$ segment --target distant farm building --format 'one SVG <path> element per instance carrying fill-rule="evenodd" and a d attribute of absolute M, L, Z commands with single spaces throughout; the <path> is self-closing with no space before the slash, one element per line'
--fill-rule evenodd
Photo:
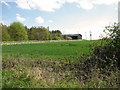
<path fill-rule="evenodd" d="M 80 34 L 67 34 L 62 36 L 66 36 L 68 39 L 73 40 L 77 40 L 82 39 L 82 35 Z"/>

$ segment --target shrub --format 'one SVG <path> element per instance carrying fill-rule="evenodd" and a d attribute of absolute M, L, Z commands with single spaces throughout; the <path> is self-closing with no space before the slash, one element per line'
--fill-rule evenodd
<path fill-rule="evenodd" d="M 108 36 L 103 38 L 104 39 L 100 40 L 100 43 L 96 43 L 98 42 L 92 44 L 91 46 L 90 44 L 90 52 L 87 58 L 86 59 L 86 55 L 81 56 L 80 61 L 80 62 L 84 67 L 84 73 L 85 71 L 87 75 L 86 76 L 87 79 L 90 80 L 92 79 L 90 78 L 97 78 L 101 80 L 111 86 L 116 83 L 116 87 L 117 85 L 119 88 L 120 82 L 119 84 L 120 77 L 119 79 L 120 65 L 120 32 L 119 27 L 120 25 L 116 23 L 113 24 L 115 25 L 105 27 L 104 33 L 105 32 L 106 32 Z M 76 73 L 78 74 L 76 75 L 80 77 L 80 73 Z M 92 77 L 93 75 L 96 75 L 95 76 L 93 77 Z M 94 74 L 94 73 L 95 70 L 95 72 L 96 73 Z"/>
<path fill-rule="evenodd" d="M 116 23 L 113 24 L 115 25 L 105 27 L 105 28 L 104 32 L 109 36 L 107 37 L 102 39 L 100 44 L 98 45 L 93 45 L 94 47 L 94 49 L 92 49 L 92 55 L 100 59 L 102 59 L 97 62 L 104 63 L 105 66 L 103 67 L 107 66 L 111 66 L 113 63 L 113 66 L 118 66 L 116 67 L 120 68 L 120 32 L 119 27 L 120 25 Z"/>

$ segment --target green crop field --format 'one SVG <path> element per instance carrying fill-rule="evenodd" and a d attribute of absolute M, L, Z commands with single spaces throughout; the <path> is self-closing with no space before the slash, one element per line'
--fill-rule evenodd
<path fill-rule="evenodd" d="M 25 58 L 33 59 L 38 58 L 36 59 L 41 58 L 48 59 L 59 60 L 59 59 L 61 60 L 66 59 L 70 57 L 72 58 L 70 59 L 76 60 L 78 55 L 82 53 L 87 54 L 85 53 L 89 53 L 89 45 L 94 42 L 96 41 L 65 41 L 63 42 L 50 42 L 42 43 L 26 44 L 10 45 L 3 45 L 2 48 L 2 54 L 3 58 L 9 58 L 7 57 L 16 58 L 22 58 L 20 57 Z"/>

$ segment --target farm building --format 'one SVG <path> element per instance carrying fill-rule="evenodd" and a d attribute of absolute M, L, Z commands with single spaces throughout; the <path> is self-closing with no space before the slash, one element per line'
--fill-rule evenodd
<path fill-rule="evenodd" d="M 82 35 L 80 34 L 67 34 L 62 36 L 67 36 L 67 38 L 71 40 L 75 40 L 82 39 Z"/>

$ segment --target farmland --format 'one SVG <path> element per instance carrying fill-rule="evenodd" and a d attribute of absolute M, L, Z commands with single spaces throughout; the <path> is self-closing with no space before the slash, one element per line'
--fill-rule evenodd
<path fill-rule="evenodd" d="M 82 53 L 85 54 L 89 53 L 89 45 L 94 42 L 96 41 L 64 41 L 62 42 L 53 42 L 37 43 L 29 44 L 25 43 L 27 44 L 10 45 L 3 45 L 2 48 L 2 52 L 3 58 L 9 58 L 7 57 L 15 58 L 19 58 L 23 57 L 21 58 L 35 59 L 35 58 L 39 59 L 40 58 L 45 59 L 49 60 L 47 59 L 59 60 L 63 60 L 69 58 L 70 56 L 72 60 L 76 60 L 78 55 Z"/>
<path fill-rule="evenodd" d="M 98 62 L 97 60 L 100 60 L 96 57 L 91 57 L 90 59 L 89 53 L 90 45 L 93 43 L 99 43 L 100 41 L 62 41 L 57 42 L 53 42 L 35 43 L 20 43 L 15 45 L 13 44 L 6 45 L 2 45 L 2 87 L 5 88 L 103 88 L 118 87 L 119 83 L 118 82 L 119 76 L 118 78 L 119 71 L 115 70 L 111 71 L 111 66 L 109 70 L 108 68 L 102 69 L 96 68 L 96 66 L 98 67 L 105 64 L 103 64 Z M 79 57 L 84 54 L 84 55 L 89 55 L 88 56 L 84 58 Z"/>
<path fill-rule="evenodd" d="M 3 76 L 2 80 L 3 80 L 2 86 L 7 88 L 14 87 L 22 88 L 34 87 L 38 88 L 51 87 L 81 87 L 77 81 L 73 79 L 73 80 L 69 82 L 65 82 L 71 78 L 71 72 L 69 69 L 70 66 L 69 62 L 66 62 L 67 59 L 70 59 L 76 61 L 80 53 L 84 53 L 84 54 L 89 52 L 89 45 L 96 41 L 64 41 L 62 42 L 52 42 L 36 43 L 32 43 L 20 44 L 20 43 L 15 45 L 11 44 L 12 45 L 2 45 L 2 49 L 3 67 Z M 69 64 L 65 65 L 64 61 Z M 63 60 L 63 64 L 59 61 Z M 51 72 L 50 69 L 53 69 Z M 66 76 L 67 74 L 68 78 Z M 53 61 L 50 60 L 52 59 Z M 74 77 L 73 75 L 72 78 Z M 13 78 L 14 76 L 14 80 Z"/>

